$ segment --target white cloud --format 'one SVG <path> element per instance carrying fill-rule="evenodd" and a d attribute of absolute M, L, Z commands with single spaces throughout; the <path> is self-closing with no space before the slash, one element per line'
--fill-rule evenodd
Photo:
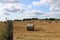
<path fill-rule="evenodd" d="M 29 18 L 38 17 L 44 15 L 44 12 L 39 10 L 32 10 L 30 11 L 25 11 L 23 17 L 25 18 Z"/>
<path fill-rule="evenodd" d="M 32 4 L 38 6 L 40 6 L 40 2 L 36 2 L 34 0 Z"/>
<path fill-rule="evenodd" d="M 0 7 L 0 13 L 1 11 L 0 15 L 3 13 L 4 16 L 4 12 L 7 10 L 4 10 L 9 8 L 10 10 L 12 6 L 17 4 L 13 4 L 9 3 L 8 5 L 8 3 L 4 4 L 5 3 L 0 3 L 1 4 Z"/>
<path fill-rule="evenodd" d="M 49 10 L 50 11 L 47 15 L 46 13 L 45 16 L 50 17 L 56 17 L 59 13 L 60 15 L 60 0 L 41 0 L 37 2 L 35 1 L 33 1 L 32 4 L 36 6 L 40 6 L 44 4 L 49 4 L 50 5 Z"/>
<path fill-rule="evenodd" d="M 42 11 L 36 10 L 32 10 L 30 11 L 26 11 L 24 14 L 24 18 L 30 18 L 34 17 L 41 18 L 60 18 L 60 12 L 54 12 L 46 13 Z"/>
<path fill-rule="evenodd" d="M 60 10 L 60 0 L 41 0 L 37 2 L 35 1 L 33 1 L 32 4 L 36 6 L 40 6 L 44 4 L 49 4 L 50 5 L 50 9 L 51 11 L 56 10 Z"/>
<path fill-rule="evenodd" d="M 56 17 L 60 17 L 59 15 L 60 15 L 60 4 L 59 4 L 60 3 L 60 0 L 54 1 L 54 0 L 41 0 L 36 2 L 36 1 L 33 1 L 33 3 L 32 4 L 36 6 L 40 6 L 44 4 L 49 4 L 50 5 L 50 8 L 49 9 L 50 11 L 49 13 L 45 13 L 46 12 L 40 11 L 40 10 L 29 10 L 32 9 L 32 5 L 26 5 L 19 3 L 16 2 L 16 3 L 13 2 L 14 0 L 12 0 L 13 3 L 11 3 L 9 2 L 9 3 L 4 3 L 2 2 L 2 3 L 0 3 L 0 20 L 4 20 L 5 17 L 6 17 L 6 15 L 10 15 L 12 20 L 12 17 L 13 17 L 13 19 L 15 19 L 19 17 L 20 18 L 23 19 L 23 18 L 32 18 L 32 17 L 45 18 L 48 17 L 49 18 L 49 17 L 55 17 L 56 18 Z M 14 16 L 12 16 L 13 14 Z M 8 0 L 9 1 L 9 0 Z M 7 2 L 7 1 L 6 2 Z M 10 14 L 11 14 L 11 15 Z M 15 14 L 15 15 L 14 14 Z M 2 17 L 3 16 L 3 17 Z"/>
<path fill-rule="evenodd" d="M 17 14 L 19 13 L 17 12 L 22 13 L 24 12 L 26 8 L 22 6 L 24 6 L 24 5 L 20 3 L 0 3 L 0 21 L 1 20 L 10 15 L 11 16 L 15 14 Z M 1 18 L 2 15 L 4 17 Z M 9 19 L 11 19 L 10 16 Z M 15 16 L 14 15 L 14 17 L 15 17 Z M 18 17 L 18 16 L 17 15 L 17 17 Z"/>
<path fill-rule="evenodd" d="M 60 11 L 60 3 L 59 5 L 60 1 L 58 0 L 54 3 L 52 5 L 51 3 L 50 11 Z"/>
<path fill-rule="evenodd" d="M 27 10 L 29 9 L 27 8 L 31 8 L 31 5 L 26 6 L 26 5 L 19 3 L 0 3 L 0 16 L 0 20 L 5 19 L 5 17 L 11 16 L 8 18 L 11 19 L 13 18 L 14 19 L 18 18 L 18 16 L 23 18 L 23 13 Z M 1 18 L 2 15 L 4 17 Z"/>
<path fill-rule="evenodd" d="M 47 18 L 60 18 L 60 12 L 52 12 L 44 14 L 44 17 Z"/>
<path fill-rule="evenodd" d="M 26 6 L 29 8 L 32 8 L 32 6 L 30 5 Z"/>
<path fill-rule="evenodd" d="M 19 3 L 21 1 L 19 0 L 0 0 L 0 3 Z"/>
<path fill-rule="evenodd" d="M 36 6 L 41 6 L 43 4 L 50 2 L 49 0 L 42 0 L 38 1 L 33 1 L 32 4 Z"/>

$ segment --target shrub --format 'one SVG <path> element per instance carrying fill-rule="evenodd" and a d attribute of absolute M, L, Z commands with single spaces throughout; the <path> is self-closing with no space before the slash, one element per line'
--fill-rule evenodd
<path fill-rule="evenodd" d="M 49 18 L 50 21 L 54 21 L 56 19 L 54 18 Z"/>

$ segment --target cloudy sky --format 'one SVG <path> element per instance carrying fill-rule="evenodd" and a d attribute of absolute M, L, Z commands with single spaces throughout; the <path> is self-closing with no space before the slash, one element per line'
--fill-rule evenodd
<path fill-rule="evenodd" d="M 30 18 L 34 18 L 32 17 L 37 18 L 60 18 L 60 0 L 0 0 L 0 22 L 2 19 L 2 21 L 6 20 L 6 16 L 9 20 L 13 19 L 11 20 L 17 19 Z"/>

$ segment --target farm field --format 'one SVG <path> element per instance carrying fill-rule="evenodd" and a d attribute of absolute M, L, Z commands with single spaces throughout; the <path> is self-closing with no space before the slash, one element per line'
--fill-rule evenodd
<path fill-rule="evenodd" d="M 27 23 L 28 25 L 30 21 L 14 21 L 13 24 L 13 40 L 60 40 L 60 21 L 43 21 L 35 20 L 33 21 L 32 19 L 32 24 L 34 24 L 34 27 L 35 31 L 27 31 Z"/>
<path fill-rule="evenodd" d="M 41 21 L 37 20 L 34 20 L 30 21 L 14 21 L 13 24 L 13 40 L 60 40 L 60 21 Z M 4 38 L 4 36 L 7 37 L 6 32 L 7 32 L 6 29 L 7 31 L 6 26 L 3 22 L 0 22 L 0 40 L 6 40 L 6 38 Z M 27 23 L 28 25 L 31 21 L 33 25 L 34 23 L 34 31 L 27 31 Z"/>

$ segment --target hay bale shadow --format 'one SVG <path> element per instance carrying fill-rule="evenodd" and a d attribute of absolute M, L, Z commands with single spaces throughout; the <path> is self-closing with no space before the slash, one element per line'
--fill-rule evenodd
<path fill-rule="evenodd" d="M 45 31 L 47 30 L 43 27 L 37 27 L 33 30 L 36 31 Z"/>
<path fill-rule="evenodd" d="M 53 23 L 51 21 L 47 23 Z"/>
<path fill-rule="evenodd" d="M 58 22 L 56 21 L 56 23 L 60 23 Z"/>
<path fill-rule="evenodd" d="M 37 30 L 40 31 L 45 31 L 47 30 L 43 27 L 41 27 Z"/>

